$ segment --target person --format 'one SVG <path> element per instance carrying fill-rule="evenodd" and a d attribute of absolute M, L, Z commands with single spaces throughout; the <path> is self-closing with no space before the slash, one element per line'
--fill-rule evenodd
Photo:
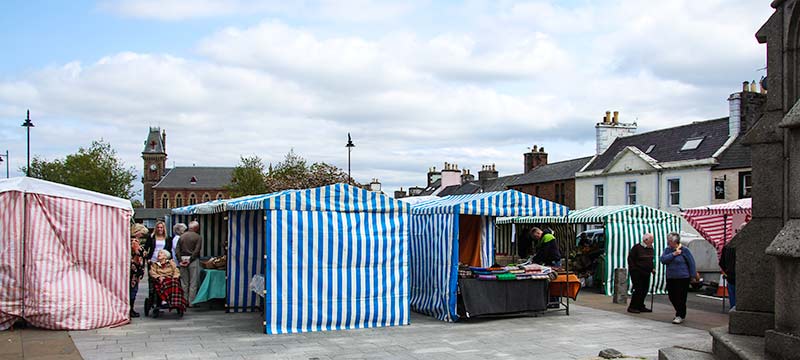
<path fill-rule="evenodd" d="M 735 310 L 736 302 L 735 290 L 736 276 L 735 269 L 736 255 L 735 249 L 730 242 L 723 247 L 719 261 L 719 266 L 726 278 L 727 284 L 728 294 L 730 305 L 730 310 Z M 737 228 L 734 236 L 739 233 L 746 224 L 745 222 Z"/>
<path fill-rule="evenodd" d="M 131 252 L 130 275 L 130 290 L 129 294 L 130 306 L 129 316 L 132 318 L 137 318 L 141 315 L 134 310 L 134 304 L 138 292 L 139 282 L 142 278 L 144 274 L 145 262 L 145 251 L 139 239 L 148 235 L 148 230 L 143 224 L 133 224 L 131 227 Z"/>
<path fill-rule="evenodd" d="M 178 223 L 173 226 L 173 233 L 171 253 L 174 255 L 173 260 L 177 265 L 177 259 L 178 255 L 176 252 L 177 247 L 180 236 L 186 231 L 187 227 L 184 223 Z"/>
<path fill-rule="evenodd" d="M 643 237 L 641 242 L 634 245 L 631 249 L 628 256 L 627 261 L 633 288 L 631 300 L 627 311 L 631 313 L 652 312 L 652 309 L 647 309 L 644 303 L 650 284 L 650 275 L 655 273 L 654 260 L 654 251 L 653 247 L 654 237 L 652 233 L 646 233 Z"/>
<path fill-rule="evenodd" d="M 146 253 L 146 258 L 151 262 L 156 262 L 158 253 L 160 250 L 165 249 L 172 253 L 173 249 L 172 242 L 172 238 L 169 238 L 166 232 L 166 224 L 162 221 L 158 221 L 151 236 L 149 236 L 144 246 Z"/>
<path fill-rule="evenodd" d="M 535 263 L 547 266 L 561 267 L 561 254 L 558 246 L 558 242 L 552 233 L 544 233 L 539 227 L 533 227 L 530 232 L 531 236 L 537 241 L 536 248 L 536 253 L 532 260 Z"/>
<path fill-rule="evenodd" d="M 201 252 L 203 240 L 199 234 L 200 226 L 197 221 L 191 221 L 188 226 L 188 230 L 180 236 L 176 251 L 180 257 L 180 265 L 183 269 L 180 273 L 181 285 L 184 292 L 188 297 L 189 304 L 191 304 L 195 298 L 198 291 L 200 270 L 199 257 Z"/>
<path fill-rule="evenodd" d="M 664 249 L 663 253 L 660 257 L 660 262 L 666 265 L 666 272 L 667 290 L 669 299 L 676 311 L 676 315 L 672 322 L 674 324 L 680 324 L 686 319 L 686 304 L 691 277 L 700 280 L 696 270 L 695 261 L 690 251 L 687 247 L 683 247 L 680 242 L 680 235 L 676 233 L 670 233 L 668 236 L 668 247 Z"/>
<path fill-rule="evenodd" d="M 151 264 L 149 272 L 154 288 L 162 307 L 166 306 L 170 304 L 181 312 L 184 312 L 187 305 L 187 301 L 184 296 L 180 282 L 180 271 L 172 261 L 170 261 L 171 256 L 169 250 L 162 249 L 157 252 L 157 260 Z"/>

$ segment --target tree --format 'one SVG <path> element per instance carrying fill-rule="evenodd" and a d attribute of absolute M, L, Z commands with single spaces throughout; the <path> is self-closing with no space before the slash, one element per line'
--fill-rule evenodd
<path fill-rule="evenodd" d="M 338 183 L 347 182 L 348 178 L 346 173 L 337 167 L 321 162 L 315 163 L 309 166 L 304 158 L 296 154 L 291 150 L 286 156 L 283 161 L 279 163 L 274 167 L 270 166 L 270 170 L 266 176 L 267 192 L 273 192 L 290 189 L 304 189 L 318 187 Z M 355 182 L 350 184 L 358 186 Z"/>
<path fill-rule="evenodd" d="M 267 193 L 268 189 L 265 181 L 266 177 L 264 172 L 265 168 L 263 161 L 258 156 L 246 157 L 242 156 L 240 164 L 234 168 L 232 176 L 232 183 L 225 188 L 229 191 L 231 197 L 238 197 L 247 195 L 262 194 Z"/>
<path fill-rule="evenodd" d="M 138 199 L 134 199 L 130 201 L 133 208 L 144 208 L 144 204 L 139 200 Z"/>
<path fill-rule="evenodd" d="M 136 177 L 133 167 L 126 169 L 123 162 L 117 156 L 116 152 L 110 145 L 102 140 L 92 142 L 89 148 L 80 147 L 77 153 L 68 155 L 63 159 L 48 161 L 37 156 L 32 160 L 30 168 L 30 177 L 36 178 L 68 185 L 127 199 L 133 198 L 136 194 L 133 190 L 133 181 Z M 26 172 L 26 168 L 22 166 L 21 171 Z"/>

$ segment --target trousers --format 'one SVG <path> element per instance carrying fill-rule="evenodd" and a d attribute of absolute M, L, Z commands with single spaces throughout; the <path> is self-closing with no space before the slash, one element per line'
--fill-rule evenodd
<path fill-rule="evenodd" d="M 184 293 L 187 297 L 188 303 L 191 304 L 195 298 L 199 287 L 200 267 L 199 260 L 195 259 L 186 267 L 180 268 L 180 277 L 181 287 Z"/>
<path fill-rule="evenodd" d="M 641 310 L 645 308 L 645 301 L 650 285 L 650 273 L 635 270 L 631 270 L 630 275 L 633 286 L 632 295 L 629 308 Z"/>
<path fill-rule="evenodd" d="M 690 278 L 683 278 L 681 279 L 667 279 L 667 285 L 668 297 L 676 312 L 676 317 L 686 318 L 686 306 L 688 291 L 690 284 Z"/>

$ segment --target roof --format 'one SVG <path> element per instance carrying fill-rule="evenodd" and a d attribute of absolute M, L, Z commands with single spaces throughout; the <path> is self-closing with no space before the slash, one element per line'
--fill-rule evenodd
<path fill-rule="evenodd" d="M 230 184 L 232 180 L 233 167 L 196 167 L 176 167 L 170 170 L 153 188 L 162 190 L 174 188 L 181 189 L 191 188 L 204 189 L 221 189 Z M 197 182 L 192 184 L 193 177 Z"/>
<path fill-rule="evenodd" d="M 426 196 L 433 195 L 433 194 L 441 185 L 441 179 L 437 179 L 437 180 L 433 182 L 430 186 L 426 187 L 418 196 Z"/>
<path fill-rule="evenodd" d="M 134 219 L 159 219 L 164 217 L 170 214 L 170 208 L 134 208 L 134 216 L 133 214 Z"/>
<path fill-rule="evenodd" d="M 171 214 L 184 215 L 207 214 L 219 213 L 226 211 L 226 203 L 232 199 L 223 200 L 213 200 L 208 202 L 171 209 Z"/>
<path fill-rule="evenodd" d="M 719 170 L 743 168 L 748 168 L 752 166 L 751 159 L 751 152 L 749 147 L 743 145 L 744 136 L 739 136 L 718 158 L 718 164 L 712 168 L 715 170 Z"/>
<path fill-rule="evenodd" d="M 382 193 L 373 192 L 346 184 L 341 183 L 309 189 L 299 190 L 286 190 L 269 194 L 248 196 L 234 199 L 230 199 L 225 202 L 225 206 L 229 211 L 244 210 L 282 210 L 305 211 L 373 212 L 406 212 L 410 211 L 410 205 L 390 197 Z"/>
<path fill-rule="evenodd" d="M 458 185 L 453 185 L 446 187 L 441 191 L 436 196 L 442 197 L 451 195 L 455 195 L 472 194 L 481 192 L 481 187 L 475 182 L 468 182 Z"/>
<path fill-rule="evenodd" d="M 495 179 L 487 181 L 483 185 L 482 190 L 485 192 L 502 191 L 507 190 L 509 185 L 514 182 L 518 180 L 524 174 L 513 174 L 507 176 L 499 177 Z"/>
<path fill-rule="evenodd" d="M 575 173 L 581 170 L 592 158 L 592 156 L 551 163 L 538 167 L 526 173 L 521 175 L 514 181 L 508 184 L 510 186 L 550 182 L 555 181 L 571 179 L 575 179 Z"/>
<path fill-rule="evenodd" d="M 570 212 L 568 216 L 564 217 L 511 217 L 498 220 L 496 224 L 519 223 L 569 223 L 586 224 L 603 223 L 609 218 L 616 215 L 626 214 L 633 218 L 661 220 L 667 218 L 671 218 L 677 222 L 678 216 L 667 212 L 643 205 L 619 205 L 617 206 L 598 206 Z"/>
<path fill-rule="evenodd" d="M 616 155 L 629 146 L 637 148 L 659 162 L 667 162 L 710 158 L 724 145 L 728 138 L 728 117 L 697 122 L 691 124 L 617 138 L 605 152 L 598 156 L 587 166 L 586 171 L 601 170 L 605 168 L 612 162 Z M 704 139 L 697 148 L 693 150 L 680 151 L 686 141 L 698 138 Z M 652 145 L 653 149 L 647 153 L 647 149 Z"/>
<path fill-rule="evenodd" d="M 514 190 L 507 190 L 500 192 L 488 192 L 464 195 L 453 195 L 416 204 L 412 208 L 412 214 L 439 214 L 454 213 L 471 215 L 494 216 L 566 216 L 570 210 L 565 206 Z"/>
<path fill-rule="evenodd" d="M 143 153 L 150 154 L 165 154 L 165 144 L 164 144 L 160 128 L 156 127 L 150 127 L 147 139 L 145 140 L 144 145 Z"/>
<path fill-rule="evenodd" d="M 16 177 L 7 179 L 0 179 L 0 193 L 14 191 L 25 193 L 31 193 L 76 200 L 94 203 L 107 206 L 114 207 L 130 211 L 132 208 L 130 200 L 120 198 L 88 190 L 34 178 L 24 177 Z"/>

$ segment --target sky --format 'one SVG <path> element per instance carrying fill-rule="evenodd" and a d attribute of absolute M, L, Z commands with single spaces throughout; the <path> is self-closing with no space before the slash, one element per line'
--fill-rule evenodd
<path fill-rule="evenodd" d="M 352 175 L 358 182 L 381 181 L 385 192 L 425 185 L 427 169 L 448 162 L 477 174 L 482 165 L 495 164 L 501 176 L 523 172 L 523 155 L 532 145 L 544 146 L 552 162 L 595 154 L 595 126 L 607 111 L 620 111 L 620 122 L 637 122 L 640 132 L 728 116 L 727 96 L 741 89 L 742 83 L 765 76 L 766 48 L 753 36 L 772 13 L 768 1 L 736 0 L 607 1 L 577 0 L 546 1 L 484 0 L 450 1 L 303 0 L 294 2 L 249 0 L 123 0 L 21 1 L 0 1 L 0 108 L 0 154 L 8 150 L 12 177 L 25 165 L 25 129 L 21 126 L 27 109 L 31 109 L 31 154 L 49 160 L 61 158 L 101 138 L 112 145 L 124 163 L 142 175 L 141 153 L 150 126 L 167 130 L 168 166 L 236 166 L 241 156 L 259 156 L 267 163 L 278 163 L 292 149 L 310 162 L 325 162 L 347 169 L 347 133 L 353 138 Z"/>

